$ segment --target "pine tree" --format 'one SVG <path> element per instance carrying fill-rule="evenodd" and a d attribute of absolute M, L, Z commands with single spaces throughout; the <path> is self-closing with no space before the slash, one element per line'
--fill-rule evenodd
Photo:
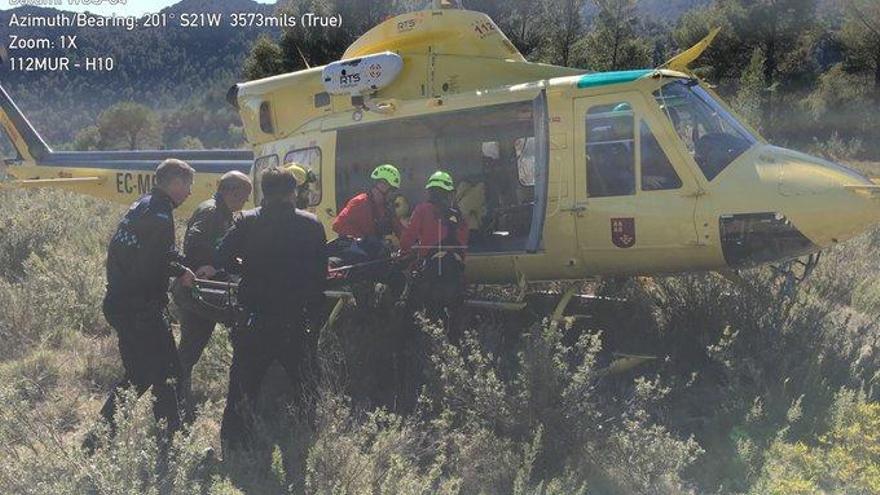
<path fill-rule="evenodd" d="M 572 48 L 583 31 L 582 13 L 585 0 L 544 0 L 542 8 L 542 32 L 545 40 L 540 49 L 540 57 L 542 61 L 558 65 L 569 66 L 572 60 Z"/>
<path fill-rule="evenodd" d="M 873 72 L 875 97 L 880 102 L 880 3 L 875 0 L 846 0 L 846 21 L 841 33 L 841 39 L 847 51 L 848 60 L 853 67 Z"/>
<path fill-rule="evenodd" d="M 599 10 L 589 34 L 578 43 L 578 65 L 597 71 L 605 71 L 648 67 L 652 64 L 651 46 L 637 35 L 636 30 L 638 23 L 635 7 L 636 0 L 594 0 Z"/>
<path fill-rule="evenodd" d="M 762 113 L 763 104 L 766 87 L 764 76 L 764 67 L 766 60 L 762 48 L 755 48 L 752 54 L 751 60 L 740 78 L 739 89 L 733 102 L 733 106 L 739 114 L 743 118 L 757 130 L 761 131 L 763 118 Z"/>
<path fill-rule="evenodd" d="M 283 73 L 284 69 L 282 58 L 282 51 L 278 44 L 267 36 L 261 36 L 255 43 L 244 65 L 244 75 L 249 80 L 259 79 Z"/>

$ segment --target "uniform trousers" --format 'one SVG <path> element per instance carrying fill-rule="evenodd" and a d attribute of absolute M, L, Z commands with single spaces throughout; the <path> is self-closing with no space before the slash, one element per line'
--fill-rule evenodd
<path fill-rule="evenodd" d="M 229 378 L 229 389 L 221 427 L 221 439 L 225 455 L 229 451 L 252 448 L 255 438 L 255 407 L 258 401 L 262 380 L 271 364 L 277 361 L 284 369 L 293 388 L 295 401 L 299 401 L 313 392 L 317 374 L 317 332 L 306 333 L 301 310 L 282 314 L 268 314 L 252 313 L 232 329 L 233 358 Z"/>
<path fill-rule="evenodd" d="M 164 304 L 155 303 L 133 310 L 122 310 L 104 304 L 104 313 L 108 322 L 116 331 L 122 363 L 125 371 L 124 377 L 113 388 L 100 413 L 111 426 L 111 432 L 115 427 L 114 417 L 119 399 L 119 393 L 126 389 L 134 389 L 138 398 L 150 389 L 155 398 L 154 413 L 156 419 L 165 421 L 169 432 L 176 431 L 180 425 L 180 412 L 177 396 L 176 387 L 180 377 L 180 365 L 171 328 L 166 314 Z"/>

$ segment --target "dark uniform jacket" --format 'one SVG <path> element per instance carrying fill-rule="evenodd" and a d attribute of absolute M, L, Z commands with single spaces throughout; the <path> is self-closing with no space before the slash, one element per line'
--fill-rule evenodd
<path fill-rule="evenodd" d="M 304 309 L 314 324 L 320 317 L 323 307 L 327 270 L 326 238 L 323 227 L 313 214 L 295 209 L 292 205 L 284 203 L 270 203 L 252 210 L 244 212 L 220 242 L 217 254 L 216 267 L 224 268 L 231 273 L 240 273 L 242 277 L 239 290 L 239 301 L 244 307 L 253 312 L 271 315 L 301 315 Z"/>
<path fill-rule="evenodd" d="M 107 277 L 107 292 L 104 306 L 117 311 L 136 311 L 155 304 L 166 305 L 169 277 L 184 274 L 184 262 L 175 245 L 175 231 L 173 213 L 174 205 L 170 197 L 158 188 L 134 202 L 123 218 L 109 244 L 106 267 Z"/>
<path fill-rule="evenodd" d="M 233 215 L 219 194 L 215 194 L 213 198 L 203 202 L 198 206 L 187 224 L 187 228 L 184 240 L 184 252 L 187 266 L 195 270 L 206 265 L 212 265 L 214 261 L 214 255 L 218 242 L 232 224 Z"/>

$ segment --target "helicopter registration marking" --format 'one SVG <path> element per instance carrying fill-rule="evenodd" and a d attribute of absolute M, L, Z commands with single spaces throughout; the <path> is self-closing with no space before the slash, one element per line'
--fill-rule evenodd
<path fill-rule="evenodd" d="M 636 240 L 635 223 L 634 218 L 611 218 L 611 236 L 613 244 L 619 248 L 629 248 L 635 245 Z"/>
<path fill-rule="evenodd" d="M 131 194 L 136 192 L 139 196 L 148 193 L 152 189 L 154 181 L 154 174 L 147 174 L 117 173 L 115 182 L 117 193 L 124 194 Z"/>

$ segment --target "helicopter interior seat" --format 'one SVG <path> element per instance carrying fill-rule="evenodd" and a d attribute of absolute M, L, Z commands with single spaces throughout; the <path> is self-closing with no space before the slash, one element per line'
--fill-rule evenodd
<path fill-rule="evenodd" d="M 635 180 L 632 149 L 621 143 L 600 144 L 588 145 L 588 185 L 589 195 L 595 197 L 613 196 L 635 194 Z"/>
<path fill-rule="evenodd" d="M 515 205 L 511 207 L 499 207 L 497 202 L 489 201 L 488 189 L 486 180 L 467 180 L 463 182 L 457 198 L 458 205 L 467 220 L 471 232 L 468 251 L 473 252 L 496 252 L 522 250 L 525 246 L 524 241 L 528 234 L 531 218 L 532 205 Z M 524 229 L 514 220 L 524 216 L 523 208 L 528 208 L 527 214 L 528 218 Z"/>
<path fill-rule="evenodd" d="M 475 242 L 471 242 L 472 250 L 487 252 L 519 251 L 524 250 L 531 228 L 535 202 L 531 191 L 527 194 L 521 190 L 525 188 L 520 181 L 518 164 L 514 150 L 513 141 L 505 141 L 500 142 L 500 159 L 491 161 L 491 166 L 484 168 L 490 172 L 483 176 L 487 189 L 485 213 L 479 233 L 473 238 Z"/>

